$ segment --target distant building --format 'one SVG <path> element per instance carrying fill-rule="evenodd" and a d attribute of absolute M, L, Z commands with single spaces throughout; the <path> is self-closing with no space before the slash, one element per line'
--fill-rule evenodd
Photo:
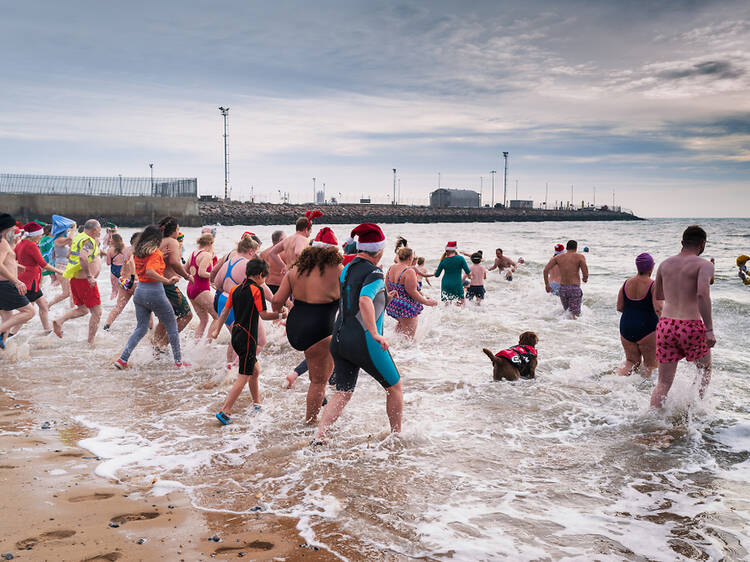
<path fill-rule="evenodd" d="M 323 204 L 325 203 L 324 196 L 324 191 L 320 190 L 316 192 L 316 199 L 315 203 L 318 204 Z"/>
<path fill-rule="evenodd" d="M 439 208 L 454 207 L 480 207 L 480 193 L 471 190 L 455 189 L 446 189 L 442 188 L 434 191 L 430 194 L 430 206 Z"/>
<path fill-rule="evenodd" d="M 533 209 L 533 200 L 509 200 L 509 207 L 512 209 Z"/>
<path fill-rule="evenodd" d="M 366 197 L 361 197 L 359 202 L 361 203 L 359 204 L 369 204 L 371 203 L 371 199 L 370 197 L 364 198 Z"/>

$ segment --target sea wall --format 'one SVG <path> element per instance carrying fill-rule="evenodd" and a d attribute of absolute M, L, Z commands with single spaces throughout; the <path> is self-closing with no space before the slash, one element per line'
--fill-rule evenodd
<path fill-rule="evenodd" d="M 368 221 L 386 223 L 480 222 L 551 221 L 606 221 L 643 220 L 633 214 L 606 210 L 574 210 L 570 211 L 527 209 L 463 208 L 435 208 L 423 206 L 406 206 L 351 204 L 310 206 L 281 204 L 250 204 L 231 202 L 212 201 L 199 203 L 200 214 L 204 224 L 244 224 L 249 225 L 291 224 L 308 209 L 315 208 L 323 211 L 324 217 L 318 221 L 323 224 L 348 224 Z"/>
<path fill-rule="evenodd" d="M 142 226 L 159 220 L 164 215 L 174 215 L 182 226 L 199 226 L 203 224 L 199 213 L 198 200 L 194 198 L 131 197 L 109 196 L 67 195 L 0 194 L 0 210 L 14 215 L 17 219 L 25 222 L 35 219 L 48 220 L 53 213 L 76 220 L 79 224 L 91 218 L 110 221 L 122 226 Z"/>

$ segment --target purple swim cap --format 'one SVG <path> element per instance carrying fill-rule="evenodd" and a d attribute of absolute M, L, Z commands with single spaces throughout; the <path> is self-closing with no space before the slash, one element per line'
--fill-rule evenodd
<path fill-rule="evenodd" d="M 653 258 L 650 254 L 646 253 L 641 253 L 636 257 L 635 262 L 637 269 L 639 274 L 645 273 L 652 270 L 654 266 L 655 262 Z"/>

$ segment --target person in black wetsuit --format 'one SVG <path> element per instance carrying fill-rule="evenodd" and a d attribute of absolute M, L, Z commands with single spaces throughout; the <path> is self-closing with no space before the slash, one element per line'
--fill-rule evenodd
<path fill-rule="evenodd" d="M 325 388 L 333 370 L 333 361 L 329 350 L 336 312 L 339 304 L 339 275 L 342 269 L 342 259 L 335 236 L 330 228 L 324 227 L 319 233 L 312 245 L 301 252 L 281 283 L 272 300 L 273 310 L 281 310 L 289 297 L 293 296 L 293 306 L 286 323 L 286 331 L 289 342 L 296 350 L 303 351 L 310 373 L 310 383 L 307 396 L 306 423 L 315 423 L 325 395 Z"/>
<path fill-rule="evenodd" d="M 641 253 L 635 260 L 638 274 L 625 282 L 619 291 L 617 303 L 617 310 L 621 312 L 620 327 L 621 342 L 626 356 L 625 361 L 617 371 L 618 375 L 625 376 L 629 375 L 643 362 L 643 377 L 649 377 L 654 369 L 658 366 L 656 355 L 656 329 L 663 301 L 656 300 L 653 293 L 653 282 L 651 276 L 654 266 L 654 261 L 649 253 Z"/>
<path fill-rule="evenodd" d="M 326 432 L 337 419 L 352 396 L 360 369 L 365 369 L 386 391 L 386 410 L 392 432 L 401 432 L 403 395 L 399 373 L 388 351 L 389 344 L 382 334 L 387 295 L 382 271 L 378 266 L 383 254 L 385 239 L 381 229 L 373 223 L 364 223 L 352 230 L 352 237 L 358 236 L 357 257 L 344 268 L 340 276 L 341 296 L 330 348 L 334 363 L 333 379 L 337 390 L 326 406 L 313 445 L 324 442 Z"/>

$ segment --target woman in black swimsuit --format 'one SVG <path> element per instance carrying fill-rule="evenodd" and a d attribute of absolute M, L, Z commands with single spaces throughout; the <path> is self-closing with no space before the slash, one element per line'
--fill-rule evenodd
<path fill-rule="evenodd" d="M 289 343 L 296 349 L 304 352 L 310 375 L 310 383 L 307 398 L 306 423 L 315 423 L 325 395 L 325 388 L 333 370 L 333 362 L 330 352 L 330 341 L 339 301 L 339 277 L 342 270 L 342 257 L 335 245 L 319 245 L 306 248 L 301 252 L 296 261 L 283 279 L 272 301 L 273 311 L 279 311 L 291 295 L 295 303 L 287 319 L 286 328 Z"/>

